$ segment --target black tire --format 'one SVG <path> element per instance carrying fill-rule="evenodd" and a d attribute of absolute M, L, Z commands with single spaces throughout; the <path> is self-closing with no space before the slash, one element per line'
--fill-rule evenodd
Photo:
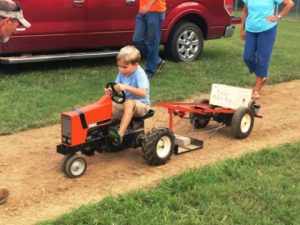
<path fill-rule="evenodd" d="M 196 113 L 190 113 L 189 115 L 189 119 L 192 126 L 197 129 L 201 129 L 206 127 L 210 121 L 211 117 L 211 115 L 203 115 Z M 196 99 L 193 103 L 199 104 L 203 103 L 204 104 L 209 104 L 209 100 L 207 99 Z M 195 108 L 197 108 L 196 106 Z"/>
<path fill-rule="evenodd" d="M 166 163 L 170 158 L 173 152 L 175 144 L 175 137 L 173 133 L 170 129 L 166 128 L 153 128 L 146 134 L 142 144 L 142 150 L 144 159 L 146 160 L 149 165 L 161 165 Z"/>
<path fill-rule="evenodd" d="M 81 157 L 76 155 L 74 155 L 70 157 L 66 160 L 64 171 L 66 175 L 70 178 L 76 178 L 82 176 L 86 170 L 87 166 L 87 164 L 84 158 Z"/>
<path fill-rule="evenodd" d="M 62 159 L 60 164 L 60 168 L 63 173 L 65 173 L 65 169 L 66 163 L 69 159 L 69 158 L 73 156 L 73 154 L 66 154 Z"/>
<path fill-rule="evenodd" d="M 175 61 L 194 61 L 199 57 L 203 50 L 204 40 L 202 32 L 198 26 L 193 23 L 189 22 L 179 22 L 174 28 L 166 45 L 167 54 Z"/>
<path fill-rule="evenodd" d="M 251 133 L 254 123 L 254 115 L 253 110 L 247 107 L 239 107 L 233 115 L 231 122 L 231 130 L 232 134 L 235 138 L 242 139 L 247 137 Z"/>

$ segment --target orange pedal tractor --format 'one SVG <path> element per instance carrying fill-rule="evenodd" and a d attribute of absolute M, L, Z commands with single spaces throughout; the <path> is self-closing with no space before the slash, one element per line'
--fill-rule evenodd
<path fill-rule="evenodd" d="M 64 155 L 61 164 L 62 171 L 70 178 L 75 178 L 83 175 L 87 167 L 86 161 L 78 152 L 89 156 L 94 155 L 96 151 L 100 153 L 104 151 L 109 152 L 119 151 L 124 149 L 142 147 L 143 156 L 149 165 L 160 165 L 166 163 L 170 158 L 175 146 L 175 137 L 172 131 L 168 128 L 154 128 L 145 134 L 144 127 L 144 120 L 154 115 L 154 111 L 150 109 L 147 115 L 141 118 L 133 118 L 123 138 L 122 144 L 118 146 L 112 145 L 108 132 L 110 128 L 118 128 L 120 121 L 112 121 L 112 101 L 121 104 L 125 101 L 125 92 L 116 92 L 114 88 L 115 83 L 108 83 L 106 87 L 112 89 L 112 96 L 106 95 L 94 103 L 71 111 L 65 112 L 61 114 L 61 143 L 57 147 L 57 152 Z"/>

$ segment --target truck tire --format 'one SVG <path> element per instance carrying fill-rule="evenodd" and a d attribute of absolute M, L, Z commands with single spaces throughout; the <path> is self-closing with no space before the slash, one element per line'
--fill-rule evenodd
<path fill-rule="evenodd" d="M 240 139 L 246 138 L 251 132 L 254 124 L 254 115 L 253 110 L 247 107 L 242 107 L 238 108 L 234 114 L 233 114 L 231 122 L 231 131 L 234 137 Z"/>
<path fill-rule="evenodd" d="M 166 128 L 152 128 L 145 136 L 145 137 L 142 144 L 142 150 L 144 159 L 146 160 L 149 165 L 161 165 L 166 163 L 170 158 L 174 149 L 175 143 L 175 137 L 173 133 L 170 129 Z"/>
<path fill-rule="evenodd" d="M 189 119 L 192 126 L 197 129 L 201 129 L 206 127 L 210 121 L 211 117 L 211 115 L 207 114 L 206 115 L 202 115 L 197 113 L 193 113 L 193 112 L 189 114 Z M 205 104 L 209 104 L 209 100 L 207 99 L 196 99 L 193 103 L 197 104 L 201 104 L 201 103 Z M 197 108 L 196 106 L 195 108 Z"/>
<path fill-rule="evenodd" d="M 198 26 L 193 23 L 189 22 L 180 22 L 175 26 L 173 30 L 166 46 L 167 52 L 170 57 L 175 61 L 194 61 L 199 57 L 202 52 L 204 43 L 203 36 L 202 32 Z"/>

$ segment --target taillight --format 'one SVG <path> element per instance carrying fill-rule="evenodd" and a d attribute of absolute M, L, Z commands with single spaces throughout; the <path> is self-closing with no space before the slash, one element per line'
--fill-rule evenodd
<path fill-rule="evenodd" d="M 231 15 L 233 12 L 233 0 L 224 0 L 224 7 L 229 15 Z"/>

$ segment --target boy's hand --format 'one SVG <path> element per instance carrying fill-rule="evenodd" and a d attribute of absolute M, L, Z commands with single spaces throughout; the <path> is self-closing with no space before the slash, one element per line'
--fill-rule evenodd
<path fill-rule="evenodd" d="M 104 89 L 105 95 L 112 95 L 112 89 L 110 88 L 106 88 Z"/>
<path fill-rule="evenodd" d="M 246 34 L 245 30 L 242 30 L 241 28 L 240 33 L 240 38 L 243 40 L 245 40 Z"/>
<path fill-rule="evenodd" d="M 126 91 L 126 88 L 127 86 L 123 84 L 118 83 L 118 85 L 117 83 L 114 87 L 117 92 L 124 91 Z"/>
<path fill-rule="evenodd" d="M 267 16 L 266 19 L 267 21 L 272 22 L 278 22 L 280 19 L 276 16 L 272 16 L 274 15 L 270 16 Z"/>

